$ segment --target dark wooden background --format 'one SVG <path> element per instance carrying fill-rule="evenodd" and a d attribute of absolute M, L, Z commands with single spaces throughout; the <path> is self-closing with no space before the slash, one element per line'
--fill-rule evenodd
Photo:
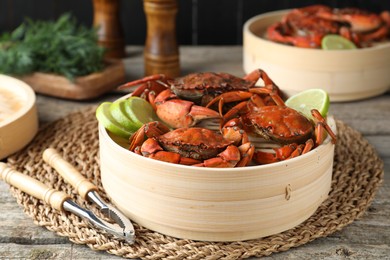
<path fill-rule="evenodd" d="M 242 27 L 249 18 L 262 13 L 277 10 L 304 6 L 317 3 L 338 7 L 355 6 L 378 12 L 382 10 L 390 10 L 390 0 L 350 0 L 338 1 L 334 0 L 322 1 L 314 1 L 302 0 L 298 1 L 286 0 L 178 0 L 179 10 L 177 17 L 177 37 L 179 45 L 237 45 L 242 44 Z M 0 0 L 0 33 L 14 29 L 27 17 L 44 20 L 55 19 L 64 12 L 72 12 L 80 23 L 91 26 L 93 14 L 92 0 Z M 121 11 L 120 16 L 125 35 L 126 44 L 133 45 L 143 45 L 145 41 L 146 29 L 146 24 L 142 0 L 121 0 Z"/>

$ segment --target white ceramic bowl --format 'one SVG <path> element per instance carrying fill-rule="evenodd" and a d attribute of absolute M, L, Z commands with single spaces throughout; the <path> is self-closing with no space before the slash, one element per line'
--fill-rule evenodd
<path fill-rule="evenodd" d="M 327 197 L 331 186 L 334 146 L 328 137 L 322 145 L 304 155 L 289 160 L 267 165 L 238 168 L 202 168 L 172 164 L 143 157 L 131 152 L 114 141 L 102 125 L 99 125 L 99 134 L 101 178 L 104 189 L 115 205 L 131 219 L 152 230 L 175 237 L 208 241 L 237 241 L 258 238 L 281 232 L 294 227 L 310 217 Z M 335 121 L 330 117 L 328 122 L 335 131 Z"/>
<path fill-rule="evenodd" d="M 25 83 L 12 77 L 4 75 L 0 75 L 0 159 L 2 159 L 21 149 L 31 141 L 37 132 L 38 128 L 38 116 L 35 101 L 36 99 L 34 91 Z"/>
<path fill-rule="evenodd" d="M 390 41 L 373 47 L 353 50 L 333 50 L 310 49 L 295 47 L 273 42 L 264 38 L 264 34 L 267 27 L 280 19 L 288 10 L 260 14 L 252 18 L 245 23 L 243 30 L 243 66 L 246 73 L 258 68 L 264 69 L 280 88 L 290 95 L 312 88 L 322 88 L 330 94 L 331 101 L 352 101 L 379 95 L 390 89 Z"/>

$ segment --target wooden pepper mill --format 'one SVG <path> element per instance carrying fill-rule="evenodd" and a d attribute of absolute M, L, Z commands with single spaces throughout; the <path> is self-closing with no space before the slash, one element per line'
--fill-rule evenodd
<path fill-rule="evenodd" d="M 178 9 L 176 0 L 144 0 L 144 10 L 146 15 L 147 27 L 147 34 L 144 52 L 145 72 L 146 75 L 159 74 L 164 74 L 170 77 L 176 77 L 180 75 L 179 52 L 176 37 L 176 16 Z"/>
<path fill-rule="evenodd" d="M 110 59 L 122 58 L 125 57 L 125 46 L 123 33 L 123 29 L 121 25 L 119 13 L 119 0 L 93 0 L 94 12 L 93 25 L 98 28 L 97 30 L 99 44 L 107 49 L 106 53 L 105 58 Z"/>

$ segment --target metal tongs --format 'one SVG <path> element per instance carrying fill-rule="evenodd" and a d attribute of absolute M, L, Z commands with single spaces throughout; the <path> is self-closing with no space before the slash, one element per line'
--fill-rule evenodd
<path fill-rule="evenodd" d="M 109 223 L 98 217 L 92 212 L 81 207 L 70 199 L 66 193 L 48 187 L 39 181 L 10 168 L 4 163 L 0 162 L 0 177 L 6 182 L 35 197 L 44 201 L 56 209 L 60 211 L 64 210 L 75 214 L 80 217 L 85 218 L 91 223 L 100 228 L 132 244 L 135 239 L 135 232 L 131 221 L 118 210 L 112 206 L 105 203 L 97 193 L 97 187 L 80 174 L 71 164 L 64 160 L 61 156 L 55 149 L 49 148 L 44 151 L 43 156 L 44 161 L 53 167 L 68 183 L 72 185 L 83 198 L 95 203 L 103 214 L 115 222 L 117 225 Z"/>

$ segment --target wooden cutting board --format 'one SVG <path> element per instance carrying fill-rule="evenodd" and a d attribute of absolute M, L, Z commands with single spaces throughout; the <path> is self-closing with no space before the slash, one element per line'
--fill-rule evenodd
<path fill-rule="evenodd" d="M 85 100 L 95 98 L 109 91 L 114 89 L 126 81 L 124 63 L 119 59 L 118 61 L 112 61 L 108 62 L 106 67 L 103 71 L 80 77 L 77 77 L 73 82 L 65 77 L 57 75 L 38 72 L 23 76 L 19 78 L 31 86 L 37 94 L 38 93 L 61 98 L 76 100 Z"/>

